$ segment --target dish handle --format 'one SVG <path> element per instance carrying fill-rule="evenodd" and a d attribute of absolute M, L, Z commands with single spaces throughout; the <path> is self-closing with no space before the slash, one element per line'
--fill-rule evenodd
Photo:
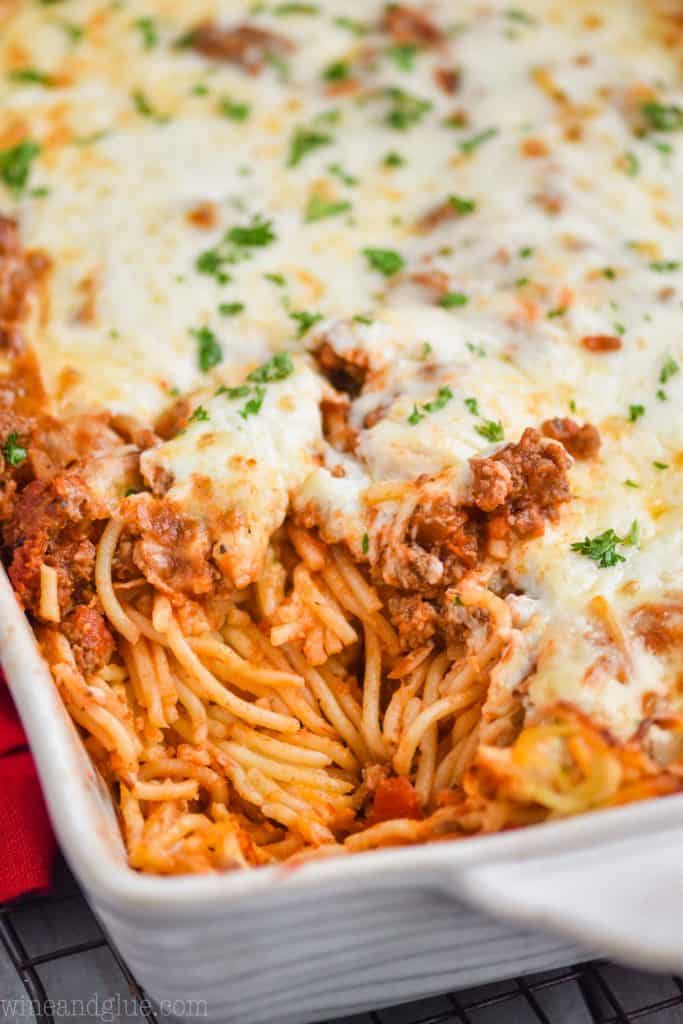
<path fill-rule="evenodd" d="M 524 858 L 491 860 L 457 870 L 452 876 L 459 897 L 488 914 L 568 936 L 591 951 L 640 966 L 669 971 L 683 971 L 683 826 L 665 831 Z"/>

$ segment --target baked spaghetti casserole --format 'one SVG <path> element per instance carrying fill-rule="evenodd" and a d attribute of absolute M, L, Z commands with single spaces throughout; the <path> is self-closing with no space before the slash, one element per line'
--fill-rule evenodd
<path fill-rule="evenodd" d="M 68 710 L 113 794 L 132 867 L 162 874 L 211 871 L 492 832 L 681 790 L 683 770 L 683 16 L 679 5 L 644 1 L 440 0 L 412 6 L 365 0 L 243 3 L 208 0 L 0 0 L 0 405 L 2 557 Z"/>

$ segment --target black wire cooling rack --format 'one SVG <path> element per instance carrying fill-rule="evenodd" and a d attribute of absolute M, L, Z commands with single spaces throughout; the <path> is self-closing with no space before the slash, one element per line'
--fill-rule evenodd
<path fill-rule="evenodd" d="M 444 995 L 398 1008 L 388 1008 L 353 1017 L 351 1024 L 540 1024 L 630 1024 L 646 1020 L 651 1024 L 683 1024 L 683 979 L 676 976 L 654 976 L 626 970 L 604 961 L 594 961 L 544 973 Z M 0 941 L 22 984 L 37 1024 L 60 1024 L 50 1006 L 59 1001 L 50 988 L 49 968 L 57 963 L 103 950 L 118 964 L 128 1001 L 135 1001 L 135 1019 L 152 1024 L 163 1024 L 123 960 L 92 917 L 90 928 L 92 935 L 84 941 L 50 946 L 41 927 L 41 948 L 32 950 L 22 933 L 22 920 L 28 916 L 50 912 L 63 918 L 69 915 L 69 904 L 83 901 L 76 885 L 62 864 L 58 873 L 57 892 L 44 897 L 36 897 L 0 907 Z M 339 1021 L 320 1024 L 343 1024 Z"/>

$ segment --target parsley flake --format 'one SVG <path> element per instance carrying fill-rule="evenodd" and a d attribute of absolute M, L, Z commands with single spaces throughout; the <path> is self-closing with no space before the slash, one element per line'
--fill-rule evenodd
<path fill-rule="evenodd" d="M 640 418 L 645 415 L 645 407 L 641 404 L 631 404 L 629 407 L 629 420 L 632 422 L 636 422 Z"/>
<path fill-rule="evenodd" d="M 242 122 L 248 119 L 251 109 L 250 105 L 244 102 L 237 102 L 226 96 L 222 98 L 219 103 L 219 111 L 225 117 L 234 121 Z"/>
<path fill-rule="evenodd" d="M 459 215 L 463 216 L 472 213 L 476 210 L 477 204 L 475 200 L 466 198 L 463 198 L 456 195 L 450 195 L 448 198 L 448 203 Z"/>
<path fill-rule="evenodd" d="M 418 54 L 418 47 L 413 43 L 405 42 L 407 43 L 399 43 L 390 47 L 386 52 L 388 56 L 400 70 L 408 72 L 414 70 L 416 58 Z"/>
<path fill-rule="evenodd" d="M 240 417 L 245 420 L 250 416 L 258 414 L 263 404 L 266 392 L 266 389 L 260 385 L 256 385 L 252 395 L 239 412 Z"/>
<path fill-rule="evenodd" d="M 255 369 L 248 374 L 247 380 L 258 383 L 269 383 L 287 378 L 294 372 L 294 367 L 289 353 L 284 350 L 273 355 L 270 360 Z"/>
<path fill-rule="evenodd" d="M 469 297 L 462 293 L 456 292 L 450 292 L 443 295 L 438 299 L 438 303 L 442 308 L 447 309 L 462 307 L 468 303 Z"/>
<path fill-rule="evenodd" d="M 498 135 L 499 131 L 496 127 L 489 127 L 465 140 L 462 140 L 459 144 L 460 151 L 467 155 L 473 154 L 478 148 Z"/>
<path fill-rule="evenodd" d="M 624 153 L 622 160 L 624 170 L 627 175 L 634 178 L 640 171 L 641 167 L 640 162 L 635 154 L 631 151 Z"/>
<path fill-rule="evenodd" d="M 36 84 L 48 87 L 54 85 L 52 76 L 32 67 L 24 67 L 11 70 L 8 74 L 8 78 L 15 83 Z"/>
<path fill-rule="evenodd" d="M 396 251 L 389 249 L 377 248 L 369 247 L 362 250 L 370 266 L 382 274 L 387 277 L 394 275 L 403 269 L 405 264 L 403 257 Z"/>
<path fill-rule="evenodd" d="M 494 443 L 504 440 L 504 428 L 501 421 L 486 420 L 481 424 L 477 424 L 474 428 L 477 433 L 489 442 Z"/>
<path fill-rule="evenodd" d="M 295 131 L 290 143 L 289 155 L 287 162 L 288 167 L 298 166 L 305 156 L 314 150 L 332 143 L 334 138 L 328 133 L 300 125 Z"/>
<path fill-rule="evenodd" d="M 272 222 L 261 218 L 257 215 L 252 220 L 251 225 L 234 227 L 227 232 L 226 240 L 239 246 L 252 247 L 261 247 L 269 244 L 277 238 L 272 229 Z"/>
<path fill-rule="evenodd" d="M 146 96 L 144 92 L 140 90 L 135 90 L 132 95 L 133 102 L 138 113 L 155 121 L 160 124 L 167 123 L 170 119 L 169 115 L 159 113 L 155 109 Z"/>
<path fill-rule="evenodd" d="M 653 261 L 649 264 L 651 270 L 660 273 L 664 273 L 673 272 L 681 268 L 680 261 L 672 260 L 659 260 Z"/>
<path fill-rule="evenodd" d="M 659 381 L 661 384 L 665 384 L 674 376 L 679 373 L 680 367 L 677 361 L 672 357 L 668 357 L 664 363 L 660 372 Z"/>
<path fill-rule="evenodd" d="M 225 316 L 235 316 L 242 312 L 245 308 L 244 303 L 236 301 L 238 302 L 224 303 L 220 304 L 218 308 L 220 315 Z"/>
<path fill-rule="evenodd" d="M 351 203 L 343 200 L 335 201 L 327 201 L 317 194 L 313 194 L 310 199 L 307 206 L 304 219 L 306 223 L 314 222 L 346 212 L 351 208 Z"/>
<path fill-rule="evenodd" d="M 8 436 L 2 451 L 5 458 L 9 465 L 14 467 L 22 463 L 27 458 L 27 450 L 18 443 L 18 436 L 17 432 L 11 432 Z"/>
<path fill-rule="evenodd" d="M 655 469 L 660 470 L 664 470 L 669 468 L 669 465 L 660 461 L 653 461 L 652 465 Z"/>
<path fill-rule="evenodd" d="M 399 153 L 395 151 L 389 151 L 383 158 L 382 162 L 383 166 L 390 168 L 394 168 L 402 166 L 405 164 L 405 158 Z"/>
<path fill-rule="evenodd" d="M 574 542 L 571 546 L 571 550 L 583 555 L 597 562 L 600 568 L 608 568 L 626 560 L 617 550 L 617 545 L 623 545 L 636 546 L 639 541 L 639 524 L 635 519 L 631 525 L 628 533 L 623 537 L 619 537 L 612 528 L 606 530 L 602 533 L 592 538 L 586 536 L 583 541 Z"/>
<path fill-rule="evenodd" d="M 464 405 L 472 415 L 478 416 L 479 414 L 478 402 L 476 398 L 472 397 L 464 398 Z"/>
<path fill-rule="evenodd" d="M 11 192 L 18 196 L 25 189 L 30 177 L 32 163 L 39 155 L 41 151 L 41 146 L 30 140 L 25 140 L 12 147 L 0 151 L 0 178 Z"/>
<path fill-rule="evenodd" d="M 683 129 L 683 108 L 674 104 L 665 104 L 655 101 L 647 101 L 641 105 L 641 112 L 650 130 L 666 132 L 673 132 Z"/>
<path fill-rule="evenodd" d="M 339 60 L 331 63 L 323 71 L 322 76 L 324 80 L 334 82 L 346 80 L 350 74 L 350 67 L 347 61 Z"/>
<path fill-rule="evenodd" d="M 135 28 L 139 31 L 143 48 L 147 50 L 152 49 L 157 45 L 159 40 L 157 27 L 155 21 L 150 17 L 140 17 L 134 23 Z"/>
<path fill-rule="evenodd" d="M 327 166 L 328 172 L 336 177 L 344 184 L 348 186 L 354 186 L 358 184 L 358 178 L 349 173 L 338 163 L 334 163 Z"/>
<path fill-rule="evenodd" d="M 298 311 L 289 313 L 289 317 L 293 320 L 298 323 L 298 337 L 302 337 L 316 323 L 323 319 L 322 314 L 318 312 Z"/>
<path fill-rule="evenodd" d="M 392 105 L 386 116 L 386 122 L 393 129 L 399 131 L 406 131 L 418 123 L 432 108 L 432 102 L 407 92 L 399 87 L 393 86 L 384 91 Z"/>
<path fill-rule="evenodd" d="M 223 352 L 217 337 L 207 326 L 190 330 L 192 334 L 198 342 L 198 360 L 199 366 L 202 372 L 207 372 L 214 367 L 222 362 L 223 358 Z"/>
<path fill-rule="evenodd" d="M 202 405 L 198 405 L 193 412 L 189 418 L 188 422 L 199 422 L 208 421 L 210 417 L 208 412 Z"/>
<path fill-rule="evenodd" d="M 361 548 L 363 554 L 368 554 L 369 550 L 369 538 L 367 533 L 364 533 L 362 539 Z"/>

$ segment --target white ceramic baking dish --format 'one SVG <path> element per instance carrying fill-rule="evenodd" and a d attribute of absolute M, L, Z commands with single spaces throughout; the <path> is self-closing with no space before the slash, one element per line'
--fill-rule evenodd
<path fill-rule="evenodd" d="M 303 1024 L 524 972 L 549 968 L 599 952 L 653 968 L 683 969 L 683 874 L 679 868 L 683 839 L 683 797 L 673 797 L 499 836 L 339 858 L 292 869 L 280 868 L 213 876 L 169 878 L 143 877 L 127 868 L 111 802 L 66 713 L 4 573 L 0 569 L 0 657 L 30 741 L 59 841 L 93 908 L 143 987 L 165 1010 L 186 1020 L 230 1024 Z"/>

